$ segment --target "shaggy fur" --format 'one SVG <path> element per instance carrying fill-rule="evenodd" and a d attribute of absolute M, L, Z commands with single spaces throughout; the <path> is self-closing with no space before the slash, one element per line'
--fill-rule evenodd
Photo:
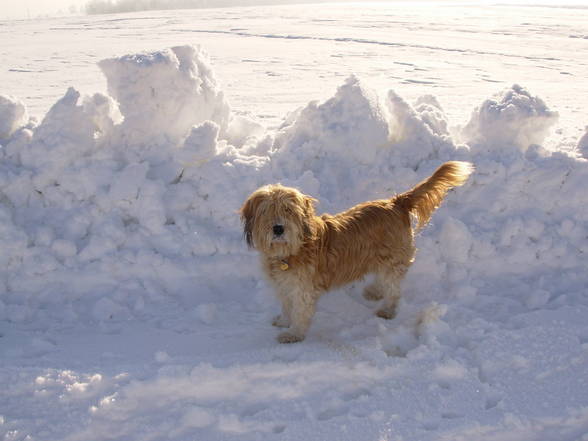
<path fill-rule="evenodd" d="M 324 214 L 320 217 L 315 214 L 314 205 L 316 200 L 294 189 L 278 185 L 264 186 L 252 193 L 240 210 L 244 228 L 244 235 L 248 245 L 260 251 L 263 269 L 274 286 L 282 305 L 282 313 L 272 322 L 276 326 L 290 329 L 277 336 L 280 343 L 291 343 L 303 340 L 313 318 L 317 301 L 322 293 L 361 278 L 370 272 L 375 275 L 374 283 L 365 288 L 364 296 L 368 299 L 383 301 L 375 314 L 388 320 L 394 317 L 400 294 L 400 283 L 414 259 L 415 249 L 411 215 L 417 219 L 417 230 L 425 226 L 436 208 L 440 205 L 448 190 L 465 182 L 473 170 L 472 164 L 452 160 L 443 164 L 433 175 L 410 190 L 393 198 L 362 203 L 336 215 Z"/>

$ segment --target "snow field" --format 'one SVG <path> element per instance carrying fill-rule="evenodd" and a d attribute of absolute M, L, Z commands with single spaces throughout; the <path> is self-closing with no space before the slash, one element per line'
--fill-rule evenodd
<path fill-rule="evenodd" d="M 585 439 L 588 427 L 586 256 L 588 252 L 587 160 L 541 147 L 557 120 L 557 112 L 522 86 L 514 85 L 477 106 L 461 132 L 453 135 L 439 100 L 429 95 L 410 103 L 394 92 L 379 93 L 355 75 L 345 80 L 328 100 L 312 102 L 289 115 L 278 129 L 269 132 L 257 122 L 231 112 L 206 54 L 200 47 L 185 46 L 100 61 L 110 93 L 84 96 L 71 87 L 38 124 L 28 118 L 24 105 L 16 98 L 0 96 L 0 211 L 1 221 L 0 318 L 8 342 L 3 356 L 12 363 L 1 370 L 6 397 L 0 407 L 0 429 L 7 439 L 77 440 L 126 439 L 205 439 L 476 440 Z M 399 317 L 389 322 L 373 317 L 375 306 L 360 297 L 362 282 L 324 297 L 306 343 L 278 347 L 269 319 L 278 308 L 260 274 L 254 253 L 245 249 L 237 211 L 248 194 L 262 184 L 277 182 L 297 187 L 320 200 L 319 211 L 334 212 L 364 200 L 387 197 L 412 187 L 445 160 L 473 161 L 477 170 L 466 185 L 452 192 L 417 241 L 418 255 L 405 283 Z M 586 136 L 578 141 L 578 150 L 585 158 Z"/>

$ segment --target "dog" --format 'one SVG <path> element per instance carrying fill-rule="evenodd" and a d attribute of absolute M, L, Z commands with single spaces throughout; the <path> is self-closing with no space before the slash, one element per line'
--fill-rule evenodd
<path fill-rule="evenodd" d="M 374 282 L 365 288 L 364 297 L 370 300 L 382 300 L 376 315 L 385 319 L 394 318 L 400 295 L 400 284 L 415 257 L 414 234 L 425 226 L 450 189 L 464 184 L 474 169 L 469 162 L 451 161 L 443 164 L 428 178 L 406 192 L 387 199 L 364 202 L 336 215 L 324 214 L 318 217 L 315 213 L 315 199 L 295 189 L 276 184 L 261 187 L 251 194 L 240 209 L 244 237 L 248 245 L 260 251 L 263 270 L 274 287 L 282 307 L 281 313 L 274 320 L 272 325 L 289 329 L 278 336 L 279 343 L 291 343 L 303 341 L 311 323 L 319 297 L 325 292 L 362 278 L 371 273 L 375 275 Z M 413 228 L 412 216 L 417 220 Z"/>

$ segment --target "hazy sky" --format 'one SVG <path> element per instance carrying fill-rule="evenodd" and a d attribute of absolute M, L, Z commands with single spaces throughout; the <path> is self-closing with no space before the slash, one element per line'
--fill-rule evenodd
<path fill-rule="evenodd" d="M 56 14 L 60 10 L 65 13 L 69 13 L 69 7 L 72 6 L 82 7 L 89 0 L 0 0 L 0 18 L 4 19 L 19 18 L 33 18 L 39 15 L 49 14 L 50 15 Z"/>
<path fill-rule="evenodd" d="M 70 7 L 78 8 L 80 11 L 89 0 L 0 0 L 0 19 L 29 18 L 34 18 L 40 15 L 54 15 L 60 13 L 69 14 Z M 563 4 L 588 5 L 588 0 L 478 0 L 479 3 L 517 3 L 548 4 L 559 5 Z M 477 2 L 475 0 L 470 1 Z"/>

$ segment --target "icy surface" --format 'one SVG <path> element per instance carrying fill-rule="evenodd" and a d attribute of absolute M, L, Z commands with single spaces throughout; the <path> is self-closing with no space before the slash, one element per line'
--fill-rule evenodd
<path fill-rule="evenodd" d="M 498 87 L 465 110 L 463 121 L 452 121 L 438 95 L 406 96 L 400 90 L 378 89 L 360 72 L 343 77 L 328 93 L 292 111 L 280 124 L 268 129 L 247 114 L 230 107 L 214 67 L 202 46 L 176 46 L 109 57 L 100 63 L 109 89 L 86 94 L 69 87 L 40 120 L 29 119 L 22 97 L 0 96 L 0 358 L 0 432 L 6 440 L 229 440 L 462 440 L 563 441 L 588 439 L 588 271 L 588 207 L 585 120 L 570 118 L 569 109 L 584 105 L 572 101 L 567 109 L 553 108 L 542 87 L 528 87 L 523 81 Z M 375 305 L 360 297 L 364 280 L 323 297 L 305 343 L 278 346 L 270 320 L 279 307 L 259 271 L 255 254 L 244 246 L 237 210 L 247 195 L 261 184 L 276 182 L 295 186 L 319 199 L 319 211 L 334 212 L 364 200 L 387 197 L 411 187 L 448 159 L 472 161 L 477 171 L 465 186 L 453 191 L 417 240 L 418 256 L 405 281 L 399 316 L 388 322 L 374 316 Z M 215 12 L 224 18 L 243 10 Z M 304 94 L 307 82 L 294 85 Z M 570 92 L 561 84 L 561 97 Z"/>

